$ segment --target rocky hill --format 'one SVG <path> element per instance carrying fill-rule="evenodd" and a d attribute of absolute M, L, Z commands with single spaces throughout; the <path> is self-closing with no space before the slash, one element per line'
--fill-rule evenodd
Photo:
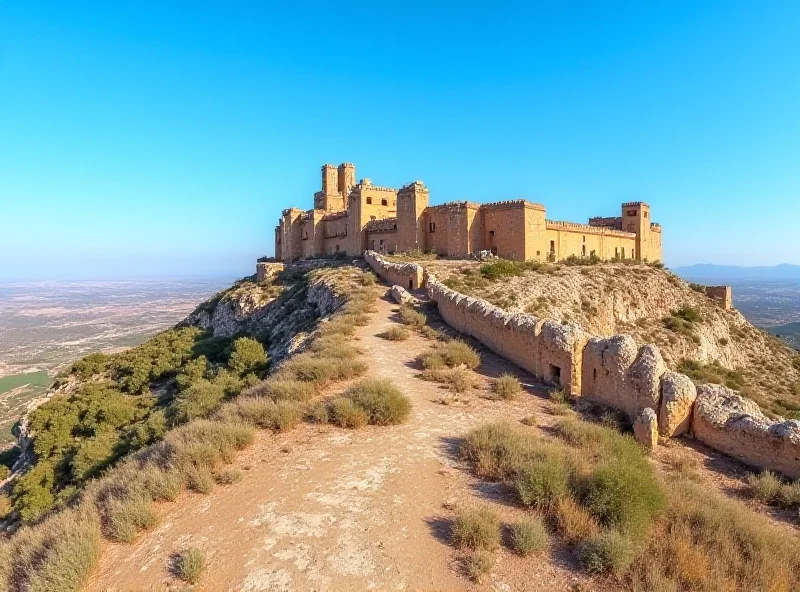
<path fill-rule="evenodd" d="M 420 262 L 450 287 L 460 292 L 485 299 L 511 312 L 527 312 L 540 317 L 572 322 L 594 335 L 604 337 L 627 332 L 640 344 L 651 343 L 658 345 L 668 365 L 701 381 L 724 384 L 755 400 L 768 415 L 800 417 L 800 354 L 773 336 L 752 326 L 737 310 L 725 311 L 704 294 L 701 286 L 687 283 L 666 269 L 640 264 L 609 263 L 590 265 L 483 264 L 476 262 L 435 260 Z"/>

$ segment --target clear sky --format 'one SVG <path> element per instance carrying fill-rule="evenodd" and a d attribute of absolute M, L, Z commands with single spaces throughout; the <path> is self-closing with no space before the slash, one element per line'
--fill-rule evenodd
<path fill-rule="evenodd" d="M 522 197 L 545 204 L 549 218 L 584 222 L 591 215 L 618 215 L 621 201 L 646 200 L 664 229 L 665 261 L 672 266 L 703 262 L 742 264 L 800 263 L 800 1 L 446 3 L 442 2 L 237 2 L 0 0 L 0 278 L 67 278 L 136 275 L 252 274 L 255 257 L 273 252 L 273 229 L 284 206 L 310 207 L 322 163 L 355 162 L 357 175 L 391 187 L 421 178 L 429 187 L 433 204 L 458 199 L 485 201 Z"/>

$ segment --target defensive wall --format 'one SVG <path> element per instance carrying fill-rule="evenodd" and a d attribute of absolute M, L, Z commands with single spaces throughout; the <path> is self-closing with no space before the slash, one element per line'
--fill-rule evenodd
<path fill-rule="evenodd" d="M 420 265 L 388 262 L 375 252 L 367 251 L 364 256 L 369 266 L 384 280 L 404 287 L 425 288 L 430 299 L 435 302 L 444 321 L 458 331 L 474 338 L 496 353 L 508 359 L 538 378 L 561 386 L 567 393 L 623 412 L 634 422 L 647 414 L 655 414 L 659 433 L 666 438 L 688 433 L 707 445 L 751 465 L 777 471 L 793 478 L 800 478 L 800 420 L 773 421 L 766 417 L 755 403 L 722 386 L 714 385 L 695 385 L 686 375 L 667 370 L 659 349 L 653 344 L 637 345 L 631 336 L 623 335 L 601 338 L 588 334 L 576 325 L 538 318 L 527 313 L 509 313 L 483 300 L 470 297 L 450 289 Z"/>

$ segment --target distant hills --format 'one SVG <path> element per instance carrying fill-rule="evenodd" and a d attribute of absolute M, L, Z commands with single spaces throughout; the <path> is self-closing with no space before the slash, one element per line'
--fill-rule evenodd
<path fill-rule="evenodd" d="M 684 279 L 709 281 L 718 280 L 722 282 L 757 280 L 766 281 L 800 280 L 800 265 L 783 264 L 774 266 L 755 266 L 751 267 L 708 264 L 698 264 L 690 266 L 671 268 L 673 272 Z"/>

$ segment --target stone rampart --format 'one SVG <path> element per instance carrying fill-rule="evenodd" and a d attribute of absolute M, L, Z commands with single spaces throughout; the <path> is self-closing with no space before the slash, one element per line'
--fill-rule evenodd
<path fill-rule="evenodd" d="M 703 385 L 696 387 L 687 376 L 668 370 L 657 347 L 649 344 L 638 347 L 630 335 L 620 335 L 604 338 L 591 336 L 575 325 L 542 319 L 523 313 L 510 313 L 482 300 L 466 296 L 447 287 L 418 265 L 388 263 L 372 251 L 364 256 L 376 274 L 393 283 L 408 285 L 409 278 L 425 286 L 430 299 L 435 302 L 444 321 L 458 331 L 474 338 L 496 353 L 541 379 L 561 385 L 567 393 L 622 411 L 648 435 L 646 445 L 653 445 L 655 425 L 662 436 L 669 437 L 690 433 L 698 440 L 717 450 L 756 467 L 768 468 L 794 478 L 800 478 L 800 420 L 773 421 L 764 416 L 757 404 L 721 386 Z"/>
<path fill-rule="evenodd" d="M 699 385 L 693 414 L 692 431 L 695 438 L 713 448 L 751 465 L 776 471 L 795 479 L 800 478 L 800 420 L 773 421 L 764 416 L 757 404 L 720 385 Z"/>
<path fill-rule="evenodd" d="M 414 290 L 422 288 L 424 284 L 424 270 L 420 265 L 413 263 L 408 263 L 404 264 L 388 262 L 373 251 L 366 251 L 364 254 L 364 259 L 373 271 L 380 277 L 392 284 L 398 285 L 410 290 Z"/>

